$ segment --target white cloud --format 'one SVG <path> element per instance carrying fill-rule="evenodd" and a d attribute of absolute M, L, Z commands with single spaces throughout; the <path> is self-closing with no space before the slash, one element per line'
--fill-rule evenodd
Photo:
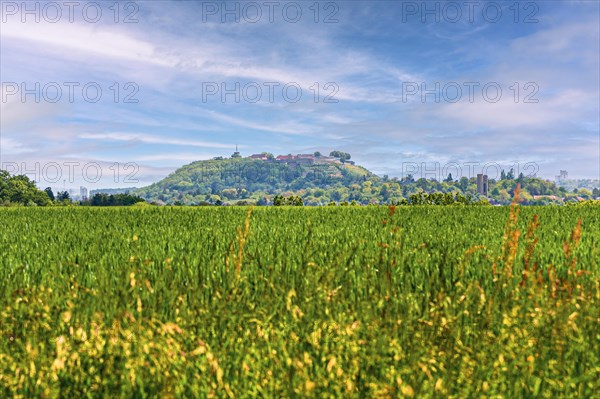
<path fill-rule="evenodd" d="M 531 103 L 515 102 L 512 96 L 512 92 L 506 93 L 503 99 L 495 103 L 491 103 L 482 100 L 471 103 L 463 101 L 452 104 L 444 104 L 438 115 L 444 118 L 461 122 L 462 127 L 474 129 L 483 128 L 496 129 L 501 128 L 505 129 L 520 128 L 524 129 L 531 128 L 541 128 L 553 126 L 560 122 L 566 122 L 586 118 L 585 105 L 597 100 L 596 94 L 573 89 L 563 92 L 550 97 L 538 98 L 539 103 Z"/>
<path fill-rule="evenodd" d="M 174 138 L 166 136 L 156 136 L 147 134 L 116 132 L 112 132 L 110 133 L 84 133 L 79 135 L 80 138 L 85 139 L 105 141 L 124 141 L 137 143 L 158 144 L 199 147 L 218 148 L 231 148 L 231 143 L 224 143 Z"/>
<path fill-rule="evenodd" d="M 2 40 L 20 40 L 29 42 L 38 43 L 46 49 L 53 51 L 60 56 L 68 55 L 67 51 L 74 51 L 85 54 L 78 55 L 90 54 L 108 58 L 154 64 L 160 66 L 171 67 L 175 66 L 175 60 L 158 55 L 156 47 L 152 43 L 136 39 L 125 33 L 112 28 L 108 28 L 94 24 L 60 23 L 21 23 L 17 20 L 11 19 L 8 23 L 3 23 L 2 32 Z"/>
<path fill-rule="evenodd" d="M 302 134 L 309 134 L 308 127 L 300 123 L 294 122 L 293 121 L 280 124 L 272 124 L 260 123 L 245 119 L 235 117 L 214 111 L 204 111 L 203 114 L 209 117 L 232 125 L 254 130 L 276 133 L 280 133 L 297 135 Z"/>

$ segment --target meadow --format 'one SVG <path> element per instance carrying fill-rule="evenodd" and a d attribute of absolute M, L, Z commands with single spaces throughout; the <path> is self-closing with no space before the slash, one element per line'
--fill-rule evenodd
<path fill-rule="evenodd" d="M 398 397 L 447 398 L 547 398 L 600 397 L 600 209 L 596 206 L 585 207 L 352 206 L 346 207 L 264 207 L 18 208 L 0 209 L 0 398 L 298 398 L 394 398 Z"/>

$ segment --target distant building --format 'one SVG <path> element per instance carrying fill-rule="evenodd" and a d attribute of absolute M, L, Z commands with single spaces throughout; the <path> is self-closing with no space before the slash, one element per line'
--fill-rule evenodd
<path fill-rule="evenodd" d="M 337 158 L 326 156 L 320 156 L 322 157 L 315 158 L 315 162 L 320 163 L 318 164 L 331 163 L 342 163 Z"/>
<path fill-rule="evenodd" d="M 86 187 L 80 186 L 80 194 L 81 200 L 85 201 L 86 200 L 89 198 L 88 193 L 88 189 Z"/>
<path fill-rule="evenodd" d="M 290 155 L 280 155 L 276 157 L 276 161 L 281 162 L 291 162 L 294 160 L 294 156 Z"/>
<path fill-rule="evenodd" d="M 312 164 L 315 162 L 315 158 L 313 154 L 299 154 L 295 157 L 295 161 L 298 163 L 308 164 Z"/>
<path fill-rule="evenodd" d="M 80 198 L 80 193 L 75 189 L 68 189 L 69 197 L 73 200 L 79 200 Z"/>
<path fill-rule="evenodd" d="M 305 164 L 315 164 L 315 158 L 313 154 L 303 154 L 293 155 L 280 155 L 275 158 L 276 162 L 288 163 Z"/>
<path fill-rule="evenodd" d="M 555 201 L 562 201 L 562 198 L 560 198 L 554 195 L 534 195 L 533 198 L 534 200 L 543 199 L 547 199 Z"/>
<path fill-rule="evenodd" d="M 477 174 L 477 190 L 479 194 L 487 197 L 488 195 L 488 176 L 486 175 L 481 174 Z"/>
<path fill-rule="evenodd" d="M 558 174 L 556 177 L 556 181 L 568 180 L 568 174 L 567 170 L 560 170 L 559 176 Z"/>
<path fill-rule="evenodd" d="M 262 160 L 268 160 L 268 155 L 266 154 L 254 154 L 249 157 L 249 158 L 253 159 Z"/>

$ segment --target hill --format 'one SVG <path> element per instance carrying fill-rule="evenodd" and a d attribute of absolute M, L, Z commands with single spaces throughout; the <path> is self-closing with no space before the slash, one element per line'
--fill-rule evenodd
<path fill-rule="evenodd" d="M 280 156 L 276 158 L 269 154 L 259 154 L 245 159 L 235 155 L 231 158 L 216 158 L 211 160 L 197 161 L 184 166 L 162 180 L 149 186 L 134 191 L 134 193 L 150 201 L 169 203 L 179 203 L 187 205 L 211 203 L 235 203 L 240 201 L 265 204 L 269 203 L 275 195 L 301 194 L 305 198 L 315 194 L 316 198 L 323 197 L 324 201 L 313 201 L 315 205 L 330 202 L 329 196 L 324 197 L 326 191 L 356 185 L 360 185 L 366 181 L 379 181 L 379 177 L 362 167 L 338 158 L 303 154 Z"/>

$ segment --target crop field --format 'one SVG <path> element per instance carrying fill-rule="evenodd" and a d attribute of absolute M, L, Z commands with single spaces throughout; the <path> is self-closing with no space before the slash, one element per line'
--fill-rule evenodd
<path fill-rule="evenodd" d="M 447 398 L 487 397 L 600 398 L 600 209 L 596 207 L 436 207 L 186 207 L 98 208 L 74 207 L 0 209 L 0 398 L 299 398 Z"/>

